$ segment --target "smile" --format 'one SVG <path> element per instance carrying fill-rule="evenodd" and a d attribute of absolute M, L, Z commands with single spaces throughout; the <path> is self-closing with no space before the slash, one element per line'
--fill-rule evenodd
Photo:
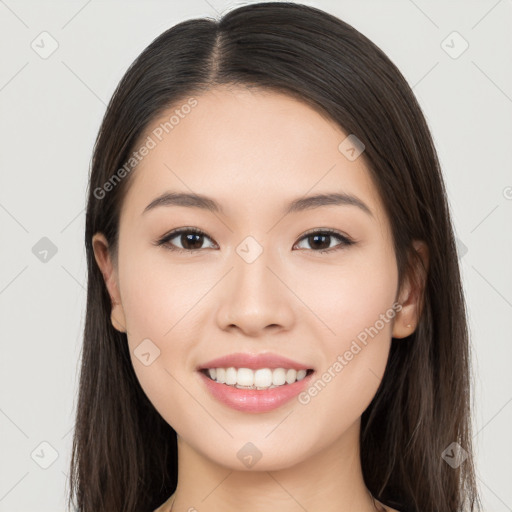
<path fill-rule="evenodd" d="M 272 384 L 266 387 L 243 387 L 238 384 L 221 383 L 211 377 L 208 370 L 201 370 L 197 373 L 200 377 L 207 391 L 215 400 L 232 409 L 247 413 L 262 413 L 269 412 L 283 406 L 288 403 L 310 385 L 311 379 L 315 372 L 311 370 L 300 370 L 300 377 L 305 371 L 306 375 L 298 381 L 299 371 L 291 370 L 296 372 L 294 381 L 276 385 Z M 222 376 L 222 369 L 231 378 L 236 375 L 238 383 L 238 372 L 242 370 L 241 377 L 248 376 L 245 372 L 246 368 L 220 368 L 220 375 Z M 254 371 L 254 379 L 259 379 L 258 372 L 262 371 L 267 384 L 271 374 L 273 379 L 274 372 L 267 368 Z M 285 369 L 281 368 L 277 375 L 281 380 Z M 291 381 L 294 372 L 290 372 L 289 377 Z M 214 375 L 218 378 L 217 368 Z M 287 376 L 289 370 L 285 370 Z"/>
<path fill-rule="evenodd" d="M 273 369 L 267 368 L 263 368 L 254 370 L 249 368 L 240 368 L 230 367 L 228 368 L 211 368 L 203 371 L 211 379 L 217 383 L 235 387 L 239 389 L 250 389 L 263 390 L 292 384 L 305 378 L 309 370 L 310 374 L 313 370 L 277 368 Z"/>

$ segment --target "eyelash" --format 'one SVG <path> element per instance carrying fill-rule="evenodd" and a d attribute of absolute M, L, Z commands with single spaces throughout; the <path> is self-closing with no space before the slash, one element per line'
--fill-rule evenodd
<path fill-rule="evenodd" d="M 182 234 L 191 233 L 200 235 L 204 235 L 207 239 L 213 240 L 202 231 L 196 228 L 180 228 L 170 232 L 154 243 L 158 246 L 162 246 L 168 250 L 172 251 L 192 253 L 196 253 L 204 249 L 186 249 L 174 246 L 169 241 Z M 306 249 L 320 254 L 333 252 L 355 244 L 356 242 L 336 231 L 331 229 L 323 229 L 311 231 L 306 233 L 299 239 L 297 243 L 305 239 L 314 235 L 325 235 L 337 238 L 341 243 L 337 246 L 322 250 Z"/>

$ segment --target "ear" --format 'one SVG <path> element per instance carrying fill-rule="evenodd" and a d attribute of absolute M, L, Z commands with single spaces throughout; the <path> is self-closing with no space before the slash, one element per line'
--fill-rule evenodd
<path fill-rule="evenodd" d="M 413 333 L 419 321 L 422 305 L 422 299 L 426 282 L 429 262 L 429 254 L 427 245 L 423 241 L 417 240 L 413 240 L 413 249 L 419 258 L 414 253 L 410 258 L 410 269 L 405 277 L 397 299 L 402 308 L 397 315 L 393 327 L 392 338 L 405 338 Z"/>
<path fill-rule="evenodd" d="M 111 314 L 111 321 L 114 328 L 120 332 L 126 332 L 126 321 L 119 290 L 117 270 L 112 260 L 112 256 L 109 250 L 108 242 L 102 233 L 96 233 L 92 239 L 92 244 L 96 261 L 102 273 L 107 289 L 110 296 L 112 305 Z"/>

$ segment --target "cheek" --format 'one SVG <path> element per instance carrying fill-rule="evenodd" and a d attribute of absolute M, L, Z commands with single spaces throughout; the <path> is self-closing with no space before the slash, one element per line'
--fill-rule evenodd
<path fill-rule="evenodd" d="M 183 416 L 178 412 L 190 410 L 190 397 L 181 386 L 189 379 L 190 353 L 200 338 L 193 336 L 194 317 L 200 312 L 200 300 L 211 287 L 210 280 L 206 276 L 169 264 L 165 257 L 154 258 L 154 250 L 137 252 L 135 247 L 131 253 L 127 247 L 124 255 L 129 255 L 120 264 L 121 293 L 126 322 L 128 342 L 132 364 L 138 380 L 146 395 L 153 405 L 170 424 L 179 426 Z M 144 356 L 149 354 L 144 362 Z"/>
<path fill-rule="evenodd" d="M 205 308 L 211 307 L 211 290 L 222 274 L 218 276 L 204 266 L 200 267 L 196 264 L 173 264 L 165 252 L 152 248 L 145 250 L 137 248 L 134 243 L 134 247 L 125 247 L 124 258 L 120 260 L 119 268 L 122 300 L 128 334 L 128 341 L 132 363 L 140 384 L 157 409 L 164 412 L 169 406 L 169 396 L 174 396 L 173 401 L 184 399 L 182 410 L 186 410 L 189 405 L 181 384 L 189 379 L 193 364 L 192 356 L 204 337 L 201 333 Z M 145 366 L 138 357 L 144 348 L 145 353 L 158 355 L 150 365 Z"/>
<path fill-rule="evenodd" d="M 373 250 L 355 252 L 349 255 L 338 264 L 323 267 L 319 266 L 317 272 L 304 272 L 304 277 L 300 280 L 301 296 L 307 297 L 307 303 L 311 310 L 322 322 L 331 336 L 327 335 L 325 339 L 333 340 L 329 345 L 342 349 L 346 341 L 356 337 L 360 333 L 374 325 L 385 312 L 392 306 L 395 297 L 398 274 L 394 257 L 378 247 Z M 379 321 L 379 328 L 387 334 L 391 333 L 391 323 L 387 322 L 384 328 Z"/>
<path fill-rule="evenodd" d="M 329 328 L 326 335 L 319 338 L 319 349 L 322 353 L 323 364 L 316 378 L 300 398 L 300 402 L 316 414 L 324 417 L 325 425 L 331 425 L 333 436 L 341 428 L 346 428 L 363 413 L 375 395 L 386 367 L 391 342 L 392 326 L 397 310 L 394 302 L 398 275 L 393 255 L 376 251 L 336 269 L 331 269 L 323 279 L 309 279 L 306 284 L 310 291 L 315 313 Z"/>
<path fill-rule="evenodd" d="M 143 248 L 127 243 L 124 248 L 125 252 L 119 267 L 122 299 L 128 330 L 134 343 L 139 338 L 155 338 L 167 350 L 170 340 L 181 333 L 186 332 L 186 328 L 200 309 L 199 304 L 202 298 L 211 287 L 214 278 L 196 265 L 178 264 L 172 262 L 172 258 L 166 254 L 163 248 Z"/>

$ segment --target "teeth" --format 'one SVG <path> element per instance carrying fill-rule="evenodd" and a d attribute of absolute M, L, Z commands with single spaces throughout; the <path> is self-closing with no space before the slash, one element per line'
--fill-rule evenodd
<path fill-rule="evenodd" d="M 240 368 L 231 367 L 227 368 L 214 368 L 208 369 L 208 374 L 212 380 L 242 389 L 267 389 L 288 384 L 292 384 L 305 378 L 307 370 L 300 370 L 279 368 L 273 369 L 265 368 L 254 370 L 247 368 Z"/>
<path fill-rule="evenodd" d="M 225 384 L 230 385 L 235 385 L 237 382 L 237 371 L 235 368 L 231 367 L 226 369 L 226 371 Z"/>

